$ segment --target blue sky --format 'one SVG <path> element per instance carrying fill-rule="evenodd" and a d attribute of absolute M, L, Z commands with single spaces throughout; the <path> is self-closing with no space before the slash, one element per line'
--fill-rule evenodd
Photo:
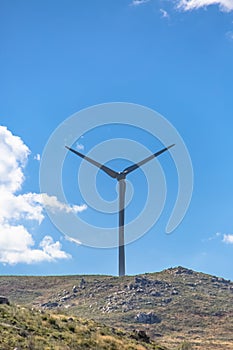
<path fill-rule="evenodd" d="M 192 159 L 195 180 L 192 201 L 186 216 L 177 229 L 170 235 L 166 235 L 165 229 L 177 190 L 174 167 L 169 156 L 159 159 L 166 172 L 168 187 L 168 196 L 164 212 L 154 227 L 141 238 L 126 247 L 127 273 L 132 274 L 157 271 L 168 267 L 180 265 L 201 271 L 233 279 L 233 192 L 232 139 L 233 87 L 233 0 L 206 1 L 184 0 L 137 1 L 117 0 L 87 1 L 1 0 L 0 5 L 0 37 L 1 43 L 0 66 L 1 73 L 0 88 L 0 141 L 2 151 L 0 157 L 0 243 L 0 274 L 71 274 L 80 273 L 117 274 L 117 249 L 97 249 L 75 244 L 68 240 L 54 226 L 47 217 L 41 201 L 39 185 L 40 157 L 48 139 L 57 126 L 74 113 L 93 105 L 111 102 L 128 102 L 143 105 L 157 111 L 170 121 L 182 136 Z M 111 226 L 118 220 L 116 216 L 98 215 L 84 205 L 75 177 L 81 161 L 68 154 L 64 177 L 64 187 L 72 205 L 73 212 L 90 222 Z M 152 151 L 157 151 L 161 145 L 147 135 L 122 127 L 107 130 L 103 128 L 86 135 L 80 142 L 84 147 L 81 152 L 85 153 L 103 141 L 115 137 L 127 137 L 138 140 Z M 115 199 L 115 184 L 103 174 L 97 175 L 97 186 L 104 198 Z M 135 193 L 134 207 L 129 210 L 127 220 L 142 207 L 145 198 L 144 191 Z M 142 190 L 146 188 L 141 171 L 132 177 L 132 183 L 143 182 Z M 130 164 L 123 160 L 111 162 L 112 167 L 119 169 Z M 57 210 L 67 210 L 60 202 L 53 203 Z"/>

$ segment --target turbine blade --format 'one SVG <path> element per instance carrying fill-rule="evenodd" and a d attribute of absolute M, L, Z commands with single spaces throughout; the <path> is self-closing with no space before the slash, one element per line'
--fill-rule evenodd
<path fill-rule="evenodd" d="M 123 173 L 126 175 L 135 170 L 146 163 L 153 159 L 157 157 L 161 154 L 168 150 L 170 148 L 174 146 L 176 144 L 173 144 L 155 153 L 141 161 L 128 167 L 123 170 Z"/>
<path fill-rule="evenodd" d="M 94 165 L 102 170 L 106 173 L 111 177 L 113 178 L 117 178 L 118 174 L 118 173 L 104 165 L 90 158 L 75 150 L 67 146 L 65 146 L 67 149 L 84 159 Z"/>

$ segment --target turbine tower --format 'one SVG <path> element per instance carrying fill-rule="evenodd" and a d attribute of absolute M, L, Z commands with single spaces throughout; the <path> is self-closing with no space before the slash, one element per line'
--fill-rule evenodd
<path fill-rule="evenodd" d="M 117 172 L 102 164 L 65 145 L 65 147 L 70 151 L 94 165 L 103 171 L 108 175 L 113 178 L 117 180 L 119 184 L 119 245 L 118 243 L 119 249 L 119 276 L 125 276 L 125 253 L 124 232 L 124 228 L 125 206 L 125 200 L 126 184 L 125 179 L 127 175 L 140 167 L 151 160 L 157 157 L 175 145 L 173 144 L 155 153 L 141 161 L 130 166 L 126 168 L 121 172 Z"/>

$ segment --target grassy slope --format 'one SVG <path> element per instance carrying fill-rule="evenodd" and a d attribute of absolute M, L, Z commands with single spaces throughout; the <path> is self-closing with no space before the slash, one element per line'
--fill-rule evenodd
<path fill-rule="evenodd" d="M 79 288 L 77 293 L 71 293 L 74 285 L 79 286 L 82 276 L 36 277 L 28 277 L 4 276 L 0 277 L 0 294 L 8 296 L 13 302 L 41 308 L 41 304 L 50 301 L 59 303 L 60 307 L 50 310 L 50 312 L 59 312 L 95 320 L 111 326 L 125 328 L 128 332 L 138 328 L 146 331 L 150 336 L 166 346 L 174 348 L 179 344 L 187 340 L 192 343 L 194 349 L 216 349 L 233 350 L 233 344 L 232 330 L 233 326 L 233 283 L 219 278 L 181 268 L 175 268 L 156 273 L 143 275 L 147 282 L 145 284 L 136 282 L 134 276 L 127 276 L 120 278 L 108 276 L 83 276 L 86 282 L 84 288 Z M 139 311 L 148 312 L 152 311 L 161 318 L 161 323 L 150 325 L 136 324 L 135 317 Z M 66 301 L 61 298 L 68 296 Z"/>
<path fill-rule="evenodd" d="M 90 349 L 94 350 L 127 350 L 165 349 L 154 344 L 146 344 L 140 343 L 130 337 L 130 335 L 119 330 L 113 329 L 90 320 L 84 320 L 79 318 L 45 312 L 41 313 L 37 310 L 31 310 L 27 308 L 13 305 L 0 305 L 0 350 L 18 349 L 45 350 L 47 349 L 54 350 Z"/>

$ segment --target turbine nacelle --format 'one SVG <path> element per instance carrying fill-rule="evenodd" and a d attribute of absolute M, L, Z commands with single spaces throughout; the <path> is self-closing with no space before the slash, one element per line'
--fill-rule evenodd
<path fill-rule="evenodd" d="M 125 179 L 127 174 L 124 173 L 124 170 L 123 172 L 119 172 L 117 178 L 116 178 L 118 181 L 123 180 Z"/>

